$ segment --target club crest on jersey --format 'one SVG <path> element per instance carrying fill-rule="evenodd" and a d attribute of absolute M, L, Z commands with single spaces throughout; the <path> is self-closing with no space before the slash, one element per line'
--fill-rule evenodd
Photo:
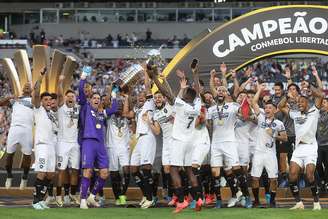
<path fill-rule="evenodd" d="M 163 111 L 165 112 L 163 113 L 165 113 L 169 112 L 168 111 L 165 107 Z"/>
<path fill-rule="evenodd" d="M 61 156 L 57 156 L 58 162 L 62 162 L 63 161 L 63 157 Z"/>
<path fill-rule="evenodd" d="M 230 107 L 228 105 L 224 105 L 223 107 L 224 109 L 228 109 Z"/>
<path fill-rule="evenodd" d="M 45 158 L 39 158 L 39 163 L 41 164 L 45 164 Z"/>
<path fill-rule="evenodd" d="M 299 124 L 304 124 L 306 122 L 307 118 L 308 117 L 296 117 L 295 120 L 296 123 Z"/>

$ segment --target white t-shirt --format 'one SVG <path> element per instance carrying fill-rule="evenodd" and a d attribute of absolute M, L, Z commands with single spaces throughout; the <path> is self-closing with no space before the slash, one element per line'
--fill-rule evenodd
<path fill-rule="evenodd" d="M 166 103 L 164 107 L 161 109 L 155 109 L 154 114 L 153 120 L 158 122 L 162 130 L 163 138 L 167 139 L 172 137 L 172 131 L 174 119 L 173 112 L 173 106 L 167 103 Z"/>
<path fill-rule="evenodd" d="M 80 106 L 76 105 L 74 107 L 70 108 L 65 104 L 59 108 L 57 114 L 58 112 L 58 119 L 59 127 L 58 136 L 58 140 L 62 142 L 68 142 L 72 143 L 77 142 L 78 136 L 78 128 L 79 110 Z"/>
<path fill-rule="evenodd" d="M 228 103 L 226 103 L 222 106 L 219 106 L 215 105 L 209 108 L 207 117 L 208 119 L 213 121 L 213 133 L 212 142 L 236 141 L 235 132 L 235 124 L 237 120 L 237 115 L 240 105 L 236 103 L 232 102 Z"/>
<path fill-rule="evenodd" d="M 20 126 L 28 129 L 32 129 L 33 125 L 33 108 L 32 101 L 31 97 L 23 97 L 16 100 L 14 101 L 13 106 L 13 110 L 11 120 L 11 127 L 18 126 Z"/>
<path fill-rule="evenodd" d="M 290 119 L 291 117 L 294 121 L 296 139 L 295 146 L 296 144 L 296 148 L 300 142 L 306 143 L 307 144 L 311 144 L 316 142 L 316 137 L 317 125 L 320 114 L 320 111 L 315 107 L 317 106 L 314 106 L 309 109 L 307 113 L 301 114 L 301 112 L 296 110 L 291 110 L 289 111 Z"/>
<path fill-rule="evenodd" d="M 137 125 L 136 132 L 137 136 L 139 136 L 141 134 L 153 134 L 151 129 L 147 123 L 142 119 L 143 114 L 148 113 L 149 119 L 152 119 L 153 117 L 153 113 L 155 108 L 153 99 L 148 99 L 137 113 L 136 116 Z"/>
<path fill-rule="evenodd" d="M 34 108 L 35 131 L 35 144 L 52 144 L 56 143 L 57 140 L 58 122 L 54 112 L 50 111 L 46 111 L 44 107 L 40 106 L 39 108 Z"/>
<path fill-rule="evenodd" d="M 279 132 L 285 131 L 284 123 L 277 119 L 275 119 L 271 120 L 267 119 L 263 113 L 258 114 L 258 123 L 257 127 L 256 144 L 255 149 L 256 151 L 265 152 L 270 152 L 275 155 L 276 153 L 276 143 L 275 136 L 277 136 Z M 273 129 L 273 136 L 275 137 L 270 136 L 265 130 L 269 128 Z"/>
<path fill-rule="evenodd" d="M 195 99 L 193 104 L 191 105 L 187 103 L 179 97 L 177 97 L 175 101 L 174 109 L 175 115 L 172 132 L 172 137 L 179 140 L 184 141 L 193 141 L 193 137 L 195 126 L 195 121 L 197 117 L 200 113 L 201 105 L 201 101 L 199 97 Z"/>
<path fill-rule="evenodd" d="M 129 142 L 130 138 L 130 133 L 128 119 L 124 117 L 118 116 L 114 114 L 112 114 L 107 120 L 107 128 L 106 141 L 107 147 L 112 147 L 110 148 L 123 146 L 125 147 Z"/>

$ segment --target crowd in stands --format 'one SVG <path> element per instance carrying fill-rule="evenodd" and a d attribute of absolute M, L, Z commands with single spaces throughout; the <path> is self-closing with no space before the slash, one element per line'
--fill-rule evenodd
<path fill-rule="evenodd" d="M 42 28 L 41 30 L 33 30 L 27 35 L 21 36 L 17 36 L 15 32 L 11 32 L 0 34 L 0 39 L 24 39 L 28 40 L 31 46 L 35 44 L 41 44 L 48 45 L 52 47 L 60 47 L 74 52 L 78 52 L 82 48 L 133 48 L 137 47 L 148 48 L 157 48 L 163 45 L 168 48 L 182 48 L 191 40 L 185 33 L 183 38 L 179 38 L 175 35 L 168 39 L 162 39 L 154 38 L 152 32 L 149 28 L 143 33 L 138 33 L 134 32 L 130 34 L 126 33 L 118 34 L 115 36 L 109 33 L 106 37 L 101 39 L 92 37 L 90 33 L 86 31 L 81 31 L 79 39 L 73 38 L 66 38 L 62 35 L 56 36 L 48 36 Z M 8 45 L 9 48 L 13 45 Z"/>

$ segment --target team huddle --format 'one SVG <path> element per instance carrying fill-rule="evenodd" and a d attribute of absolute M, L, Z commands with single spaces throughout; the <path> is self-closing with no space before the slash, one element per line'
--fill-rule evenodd
<path fill-rule="evenodd" d="M 224 63 L 220 65 L 221 78 L 213 69 L 210 74 L 210 91 L 205 91 L 203 82 L 199 79 L 198 60 L 194 59 L 191 64 L 192 80 L 186 77 L 184 71 L 177 70 L 176 75 L 180 83 L 180 90 L 175 96 L 169 84 L 156 66 L 150 64 L 144 67 L 144 91 L 138 94 L 136 103 L 132 103 L 128 88 L 115 85 L 108 87 L 105 94 L 93 92 L 91 84 L 87 81 L 89 74 L 87 70 L 81 73 L 78 95 L 72 90 L 63 90 L 64 75 L 59 77 L 57 93 L 40 92 L 43 77 L 47 73 L 45 68 L 33 88 L 28 82 L 24 87 L 22 97 L 6 97 L 0 101 L 0 105 L 12 104 L 13 112 L 7 143 L 7 155 L 6 166 L 7 174 L 6 187 L 10 189 L 12 182 L 12 163 L 17 144 L 21 145 L 23 156 L 22 166 L 24 173 L 19 188 L 25 189 L 31 162 L 32 147 L 34 149 L 35 161 L 34 168 L 37 173 L 34 185 L 34 198 L 32 206 L 39 211 L 48 208 L 49 204 L 55 203 L 59 206 L 77 204 L 83 209 L 103 206 L 104 202 L 103 188 L 108 177 L 110 178 L 116 205 L 125 205 L 127 200 L 126 194 L 131 175 L 143 195 L 140 205 L 143 209 L 156 206 L 157 200 L 158 175 L 153 169 L 157 144 L 156 138 L 161 138 L 162 179 L 165 200 L 169 206 L 175 206 L 174 212 L 178 213 L 189 206 L 197 211 L 201 210 L 202 206 L 214 204 L 217 209 L 223 207 L 221 196 L 222 181 L 225 180 L 231 191 L 231 196 L 226 207 L 240 205 L 249 208 L 261 206 L 259 195 L 260 179 L 264 172 L 267 179 L 266 196 L 268 207 L 276 207 L 276 195 L 278 184 L 278 168 L 277 149 L 283 145 L 293 146 L 289 167 L 289 185 L 296 202 L 292 209 L 304 209 L 298 186 L 299 175 L 304 171 L 314 199 L 313 210 L 320 210 L 318 186 L 314 174 L 316 169 L 318 145 L 316 137 L 317 127 L 322 109 L 328 111 L 328 101 L 323 97 L 322 84 L 314 66 L 312 72 L 317 81 L 315 85 L 304 81 L 301 87 L 291 81 L 290 70 L 286 67 L 286 75 L 288 82 L 287 93 L 273 96 L 268 95 L 266 85 L 250 78 L 240 85 L 234 70 L 229 74 L 234 85 L 228 89 L 227 76 L 227 68 Z M 294 140 L 286 126 L 286 119 L 293 122 Z M 135 133 L 136 145 L 130 149 L 130 139 Z M 283 90 L 283 83 L 276 83 L 275 88 Z M 152 84 L 157 85 L 158 91 L 152 93 Z M 56 196 L 52 193 L 56 177 Z M 252 188 L 253 201 L 248 188 L 250 184 Z M 62 197 L 62 186 L 65 193 Z M 250 172 L 251 183 L 248 176 Z"/>

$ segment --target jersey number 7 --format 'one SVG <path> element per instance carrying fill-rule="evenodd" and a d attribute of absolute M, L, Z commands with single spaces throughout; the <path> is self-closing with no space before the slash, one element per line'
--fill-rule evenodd
<path fill-rule="evenodd" d="M 187 126 L 187 129 L 189 129 L 191 125 L 191 124 L 194 120 L 194 117 L 188 117 L 188 120 L 190 120 Z"/>

